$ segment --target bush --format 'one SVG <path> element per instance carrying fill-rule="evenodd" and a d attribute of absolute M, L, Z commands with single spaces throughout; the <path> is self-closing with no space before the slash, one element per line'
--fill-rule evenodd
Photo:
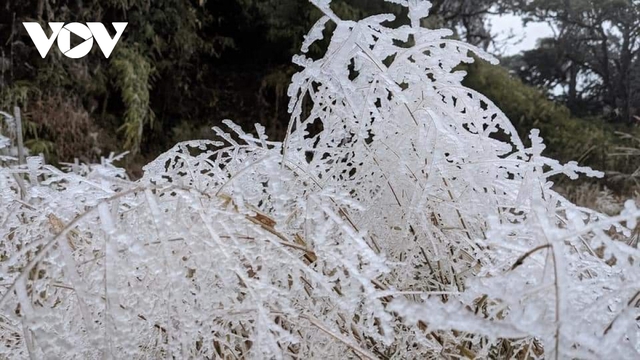
<path fill-rule="evenodd" d="M 471 88 L 480 91 L 495 103 L 512 121 L 521 136 L 525 136 L 531 129 L 538 128 L 547 145 L 546 155 L 562 161 L 578 160 L 582 165 L 591 166 L 607 171 L 632 172 L 639 166 L 637 161 L 627 161 L 619 157 L 610 156 L 622 144 L 615 131 L 637 132 L 620 124 L 613 124 L 599 118 L 577 118 L 572 116 L 568 108 L 550 100 L 539 90 L 533 87 L 523 84 L 521 80 L 511 76 L 507 70 L 501 67 L 493 66 L 481 60 L 463 67 L 469 74 L 462 83 Z"/>
<path fill-rule="evenodd" d="M 542 358 L 633 358 L 638 356 L 638 249 L 616 239 L 625 239 L 640 213 L 629 201 L 621 215 L 611 217 L 573 205 L 552 190 L 548 177 L 562 173 L 574 179 L 579 172 L 602 175 L 572 163 L 565 165 L 540 155 L 544 148 L 536 130 L 530 134 L 532 146 L 526 148 L 505 115 L 486 97 L 460 85 L 465 73 L 453 70 L 462 62 L 471 63 L 470 51 L 490 61 L 491 57 L 463 42 L 445 39 L 451 31 L 420 28 L 420 19 L 428 14 L 430 3 L 394 0 L 409 8 L 410 25 L 388 28 L 392 15 L 377 15 L 358 22 L 340 20 L 330 9 L 328 0 L 313 1 L 325 15 L 311 30 L 302 47 L 322 38 L 328 20 L 337 25 L 325 55 L 316 61 L 301 55 L 293 59 L 303 69 L 293 76 L 289 90 L 291 119 L 284 143 L 269 142 L 259 124 L 252 136 L 228 121 L 229 132 L 215 129 L 221 140 L 182 142 L 146 166 L 143 179 L 131 183 L 110 157 L 95 165 L 72 165 L 65 172 L 31 159 L 24 165 L 9 165 L 0 169 L 0 265 L 3 287 L 1 299 L 0 356 L 8 358 L 333 358 Z"/>

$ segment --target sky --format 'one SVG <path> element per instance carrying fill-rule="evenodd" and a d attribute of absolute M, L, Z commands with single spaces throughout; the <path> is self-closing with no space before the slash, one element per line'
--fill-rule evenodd
<path fill-rule="evenodd" d="M 491 29 L 492 33 L 497 35 L 495 42 L 497 46 L 491 45 L 488 50 L 492 53 L 497 55 L 506 56 L 514 55 L 524 51 L 534 49 L 537 45 L 537 39 L 553 36 L 553 31 L 551 25 L 545 22 L 528 22 L 525 28 L 521 17 L 510 14 L 504 15 L 490 15 Z M 560 96 L 565 90 L 560 86 L 558 86 L 551 91 Z"/>
<path fill-rule="evenodd" d="M 498 35 L 496 43 L 498 44 L 497 47 L 493 46 L 488 49 L 492 52 L 503 55 L 513 55 L 523 51 L 535 48 L 537 40 L 541 38 L 553 35 L 552 29 L 548 23 L 540 22 L 529 22 L 525 28 L 521 17 L 514 15 L 508 14 L 506 15 L 492 15 L 489 17 L 492 27 L 492 32 Z M 513 34 L 513 38 L 508 38 Z"/>

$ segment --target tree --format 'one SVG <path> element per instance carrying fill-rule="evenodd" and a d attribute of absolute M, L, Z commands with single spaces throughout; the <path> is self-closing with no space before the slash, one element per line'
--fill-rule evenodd
<path fill-rule="evenodd" d="M 167 115 L 173 110 L 183 114 L 193 107 L 188 102 L 202 87 L 195 83 L 208 68 L 204 66 L 198 66 L 203 59 L 216 58 L 234 45 L 231 38 L 223 36 L 213 24 L 217 21 L 216 12 L 206 12 L 206 1 L 195 2 L 187 0 L 132 1 L 116 0 L 107 1 L 89 0 L 84 2 L 65 0 L 54 3 L 48 0 L 36 0 L 18 1 L 0 0 L 0 63 L 2 70 L 0 85 L 0 107 L 7 108 L 17 105 L 25 107 L 26 120 L 33 125 L 28 136 L 34 138 L 45 138 L 59 129 L 51 129 L 52 124 L 63 123 L 54 119 L 44 119 L 43 115 L 56 116 L 38 105 L 61 99 L 67 107 L 84 114 L 102 134 L 111 134 L 107 142 L 125 142 L 127 149 L 138 152 L 143 144 L 143 135 L 152 123 L 155 113 L 161 113 L 160 122 L 167 122 Z M 46 28 L 46 22 L 79 22 L 96 21 L 108 24 L 113 21 L 128 21 L 128 28 L 109 60 L 101 56 L 96 48 L 85 58 L 71 60 L 63 57 L 54 46 L 45 60 L 39 57 L 21 23 L 25 21 L 38 21 Z M 70 152 L 56 154 L 58 159 L 65 160 L 81 154 Z M 113 146 L 110 150 L 118 150 L 118 146 Z M 168 110 L 168 103 L 174 108 Z"/>
<path fill-rule="evenodd" d="M 552 38 L 542 40 L 540 48 L 526 52 L 511 61 L 512 67 L 528 82 L 535 85 L 541 85 L 550 91 L 553 87 L 561 87 L 563 92 L 561 97 L 575 113 L 585 109 L 608 114 L 616 120 L 625 121 L 632 120 L 640 111 L 640 8 L 640 0 L 571 0 L 563 1 L 549 0 L 519 1 L 512 2 L 509 9 L 525 16 L 527 20 L 548 21 L 556 28 L 556 35 Z"/>
<path fill-rule="evenodd" d="M 513 123 L 521 137 L 525 138 L 531 129 L 538 129 L 545 140 L 545 154 L 561 161 L 577 160 L 582 165 L 589 166 L 602 170 L 629 173 L 635 171 L 640 164 L 637 158 L 625 158 L 608 155 L 617 152 L 616 148 L 623 145 L 615 131 L 635 132 L 624 124 L 614 124 L 606 122 L 601 117 L 592 117 L 580 118 L 573 116 L 565 105 L 549 99 L 547 94 L 535 87 L 526 84 L 519 78 L 510 74 L 507 69 L 479 61 L 464 67 L 468 74 L 463 83 L 467 87 L 480 91 L 498 106 Z M 619 186 L 610 182 L 607 186 Z"/>
<path fill-rule="evenodd" d="M 487 25 L 486 16 L 492 13 L 499 12 L 499 8 L 501 0 L 497 1 L 493 0 L 434 0 L 431 14 L 434 16 L 428 20 L 432 22 L 434 17 L 442 20 L 440 25 L 456 30 L 457 36 L 474 45 L 480 46 L 486 50 L 493 40 L 490 30 Z"/>
<path fill-rule="evenodd" d="M 391 27 L 387 13 L 356 21 L 343 20 L 332 10 L 330 0 L 316 0 L 326 17 L 305 37 L 305 46 L 320 38 L 327 19 L 337 25 L 326 52 L 314 59 L 305 50 L 293 60 L 302 68 L 291 78 L 290 126 L 284 142 L 268 141 L 262 126 L 256 124 L 254 136 L 229 121 L 230 133 L 216 127 L 217 141 L 196 140 L 180 143 L 147 165 L 144 178 L 129 182 L 110 157 L 92 166 L 73 164 L 67 173 L 30 158 L 27 166 L 17 165 L 11 156 L 0 167 L 0 209 L 0 252 L 0 317 L 0 357 L 4 359 L 47 358 L 313 359 L 548 358 L 637 358 L 639 250 L 628 237 L 640 214 L 633 201 L 628 201 L 620 215 L 608 216 L 576 206 L 551 189 L 550 176 L 602 175 L 572 163 L 565 165 L 541 155 L 544 145 L 536 130 L 530 133 L 531 147 L 524 144 L 505 115 L 488 98 L 462 85 L 458 64 L 474 62 L 471 53 L 493 62 L 493 57 L 464 42 L 448 38 L 452 31 L 425 29 L 419 19 L 427 15 L 429 2 L 393 0 L 408 7 L 411 26 Z"/>

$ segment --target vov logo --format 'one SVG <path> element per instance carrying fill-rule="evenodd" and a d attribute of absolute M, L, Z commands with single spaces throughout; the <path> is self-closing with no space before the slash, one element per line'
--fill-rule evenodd
<path fill-rule="evenodd" d="M 93 47 L 94 38 L 106 58 L 108 58 L 118 42 L 128 23 L 124 22 L 114 22 L 112 24 L 116 31 L 116 35 L 112 38 L 103 24 L 96 22 L 89 22 L 85 24 L 74 22 L 65 25 L 63 22 L 52 22 L 48 24 L 52 31 L 52 35 L 48 37 L 43 29 L 38 22 L 24 22 L 23 25 L 34 43 L 42 58 L 45 58 L 56 39 L 60 51 L 68 58 L 78 59 L 87 55 Z M 71 32 L 85 41 L 71 49 Z"/>

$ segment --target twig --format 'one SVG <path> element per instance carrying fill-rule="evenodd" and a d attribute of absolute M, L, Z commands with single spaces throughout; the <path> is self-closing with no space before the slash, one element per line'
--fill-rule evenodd
<path fill-rule="evenodd" d="M 363 349 L 358 346 L 342 336 L 332 331 L 326 327 L 316 318 L 311 315 L 301 315 L 300 317 L 307 320 L 313 325 L 323 332 L 343 343 L 350 348 L 355 352 L 360 355 L 368 359 L 373 360 L 377 360 L 378 358 L 376 355 L 365 349 Z"/>
<path fill-rule="evenodd" d="M 22 123 L 20 107 L 16 106 L 14 108 L 14 117 L 16 124 L 16 126 L 18 153 L 19 164 L 25 164 L 25 155 L 23 137 Z"/>

